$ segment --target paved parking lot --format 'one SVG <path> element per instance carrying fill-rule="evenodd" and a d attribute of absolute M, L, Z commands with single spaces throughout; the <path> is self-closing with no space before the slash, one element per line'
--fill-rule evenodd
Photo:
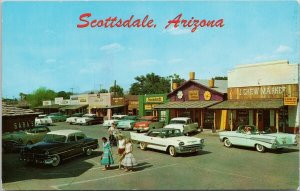
<path fill-rule="evenodd" d="M 298 147 L 283 150 L 282 152 L 273 152 L 259 153 L 252 149 L 234 147 L 229 149 L 224 147 L 219 141 L 217 134 L 205 133 L 200 133 L 193 136 L 205 138 L 205 149 L 197 154 L 180 155 L 176 157 L 172 157 L 166 153 L 152 150 L 143 151 L 138 148 L 138 145 L 134 145 L 134 154 L 139 164 L 136 168 L 134 172 L 126 172 L 118 170 L 116 166 L 112 170 L 102 171 L 100 163 L 101 147 L 90 156 L 82 156 L 64 162 L 59 166 L 55 168 L 49 166 L 37 165 L 24 165 L 18 159 L 18 153 L 4 153 L 2 156 L 2 173 L 3 189 L 8 190 L 79 190 L 83 189 L 90 190 L 127 189 L 172 189 L 172 190 L 195 189 L 297 189 L 299 184 L 299 151 Z M 50 127 L 51 130 L 63 129 L 67 128 L 83 130 L 90 137 L 101 139 L 100 138 L 108 135 L 107 130 L 99 125 L 87 126 L 81 126 L 71 125 L 61 122 Z M 123 134 L 129 135 L 128 131 Z M 116 153 L 116 147 L 113 152 Z"/>

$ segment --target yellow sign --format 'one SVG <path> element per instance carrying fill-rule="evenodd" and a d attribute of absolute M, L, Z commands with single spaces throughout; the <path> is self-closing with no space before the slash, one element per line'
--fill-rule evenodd
<path fill-rule="evenodd" d="M 190 90 L 188 93 L 189 100 L 199 100 L 199 91 L 197 90 Z"/>
<path fill-rule="evenodd" d="M 204 99 L 206 100 L 210 100 L 211 98 L 211 93 L 209 91 L 205 91 L 204 94 Z"/>
<path fill-rule="evenodd" d="M 297 105 L 297 97 L 284 97 L 284 105 Z"/>
<path fill-rule="evenodd" d="M 163 97 L 146 97 L 146 102 L 163 102 Z"/>
<path fill-rule="evenodd" d="M 150 104 L 145 104 L 145 110 L 152 110 L 152 105 Z"/>

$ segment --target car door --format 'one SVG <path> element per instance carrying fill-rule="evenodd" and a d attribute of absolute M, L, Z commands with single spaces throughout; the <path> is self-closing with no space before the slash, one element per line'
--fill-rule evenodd
<path fill-rule="evenodd" d="M 65 150 L 66 152 L 66 157 L 71 157 L 78 154 L 80 149 L 80 144 L 76 141 L 76 137 L 74 133 L 72 135 L 71 133 L 68 137 Z"/>
<path fill-rule="evenodd" d="M 149 143 L 147 147 L 159 150 L 164 150 L 165 145 L 163 144 L 163 140 L 161 132 L 157 131 L 152 131 L 152 132 L 148 134 L 149 138 Z"/>

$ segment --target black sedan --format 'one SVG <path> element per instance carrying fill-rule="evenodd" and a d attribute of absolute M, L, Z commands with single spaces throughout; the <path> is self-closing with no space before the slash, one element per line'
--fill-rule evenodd
<path fill-rule="evenodd" d="M 68 159 L 82 154 L 91 155 L 93 150 L 99 147 L 97 139 L 87 138 L 85 134 L 81 131 L 77 130 L 59 130 L 57 131 L 53 131 L 46 134 L 42 142 L 37 143 L 32 145 L 28 145 L 21 149 L 20 156 L 20 160 L 29 163 L 29 162 L 47 164 L 51 165 L 55 167 L 59 165 L 62 160 Z"/>

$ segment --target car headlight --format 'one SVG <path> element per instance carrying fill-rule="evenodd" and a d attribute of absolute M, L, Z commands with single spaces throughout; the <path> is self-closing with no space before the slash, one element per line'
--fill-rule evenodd
<path fill-rule="evenodd" d="M 184 142 L 179 142 L 179 146 L 183 146 L 184 144 Z"/>
<path fill-rule="evenodd" d="M 204 144 L 204 139 L 201 139 L 200 142 L 202 144 Z"/>

